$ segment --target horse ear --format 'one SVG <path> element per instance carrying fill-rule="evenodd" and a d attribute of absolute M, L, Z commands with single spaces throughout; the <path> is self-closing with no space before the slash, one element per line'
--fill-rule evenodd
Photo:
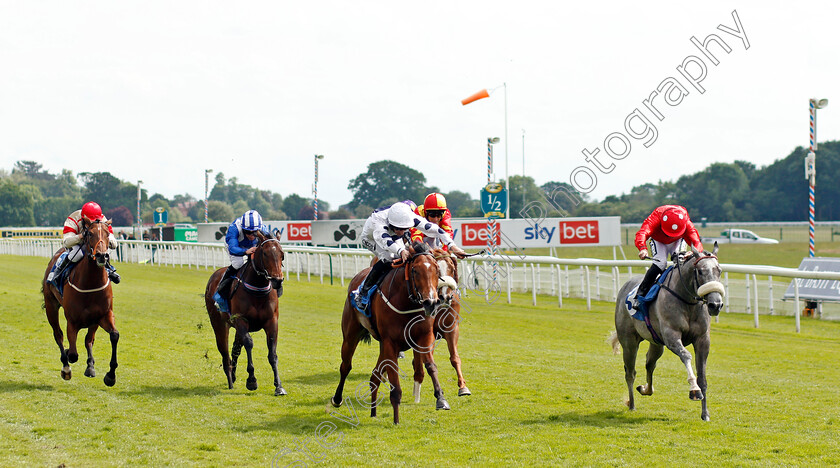
<path fill-rule="evenodd" d="M 700 252 L 692 245 L 690 246 L 692 251 L 695 256 L 699 256 L 700 254 Z"/>
<path fill-rule="evenodd" d="M 719 248 L 718 243 L 716 240 L 714 243 L 714 246 L 712 254 L 716 256 L 717 253 Z"/>
<path fill-rule="evenodd" d="M 107 219 L 105 222 L 106 225 L 111 226 L 112 222 L 112 220 L 111 219 Z"/>
<path fill-rule="evenodd" d="M 256 238 L 261 242 L 265 241 L 266 239 L 265 235 L 264 234 L 262 231 L 257 230 L 255 233 Z"/>

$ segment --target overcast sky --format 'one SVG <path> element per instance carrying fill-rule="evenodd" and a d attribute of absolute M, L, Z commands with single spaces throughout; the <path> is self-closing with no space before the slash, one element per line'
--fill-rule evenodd
<path fill-rule="evenodd" d="M 203 198 L 205 168 L 273 192 L 311 196 L 314 154 L 321 154 L 319 196 L 335 207 L 352 199 L 346 184 L 374 161 L 391 158 L 424 172 L 430 185 L 477 194 L 486 181 L 486 137 L 505 137 L 505 95 L 502 87 L 486 99 L 462 107 L 460 100 L 479 90 L 507 84 L 508 172 L 523 173 L 523 128 L 525 172 L 538 182 L 567 181 L 578 166 L 587 167 L 598 179 L 590 194 L 597 199 L 627 191 L 637 184 L 674 179 L 718 161 L 748 160 L 762 167 L 808 143 L 808 98 L 829 98 L 833 103 L 818 113 L 819 140 L 840 139 L 840 37 L 832 25 L 840 15 L 839 2 L 579 2 L 478 1 L 376 2 L 61 1 L 17 2 L 0 0 L 0 168 L 8 171 L 18 159 L 36 160 L 52 171 L 106 171 L 168 197 L 184 192 Z M 651 101 L 664 120 L 659 121 L 643 103 L 668 76 L 680 80 L 688 93 L 678 105 L 666 105 L 661 94 Z M 657 128 L 656 140 L 630 138 L 624 121 L 636 108 Z M 699 57 L 707 68 L 701 94 L 676 69 L 689 56 Z M 617 160 L 604 153 L 605 138 L 618 131 L 631 143 L 630 153 Z M 732 49 L 728 54 L 713 44 L 708 47 L 720 64 L 713 66 L 689 39 L 703 40 L 715 33 Z M 496 179 L 505 177 L 505 141 L 496 146 Z M 737 28 L 732 12 L 737 11 L 747 41 L 717 27 Z M 604 172 L 585 160 L 581 150 L 596 150 Z M 609 140 L 617 157 L 624 150 L 619 135 Z M 803 170 L 790 178 L 808 192 Z M 580 187 L 591 185 L 585 172 L 578 174 Z M 630 128 L 642 133 L 642 121 L 637 117 Z M 687 65 L 687 73 L 700 74 L 699 65 Z"/>

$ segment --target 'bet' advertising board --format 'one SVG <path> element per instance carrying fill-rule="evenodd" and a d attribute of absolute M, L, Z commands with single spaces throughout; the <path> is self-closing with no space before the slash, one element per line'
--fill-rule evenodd
<path fill-rule="evenodd" d="M 515 247 L 613 246 L 620 245 L 620 217 L 599 217 L 595 218 L 547 218 L 537 221 L 526 219 L 502 219 L 496 221 L 496 244 L 510 248 Z M 347 220 L 305 221 L 265 221 L 272 231 L 279 230 L 281 243 L 306 243 L 325 246 L 356 245 L 361 243 L 361 233 L 365 219 Z M 487 220 L 480 218 L 462 219 L 452 219 L 455 243 L 467 248 L 476 248 L 486 246 L 488 238 Z M 208 223 L 198 225 L 198 242 L 223 242 L 229 223 Z"/>
<path fill-rule="evenodd" d="M 279 231 L 281 243 L 309 243 L 312 241 L 311 226 L 311 221 L 264 221 L 268 226 L 271 232 Z M 225 237 L 229 223 L 203 223 L 198 225 L 198 242 L 224 242 Z"/>
<path fill-rule="evenodd" d="M 613 246 L 620 245 L 620 217 L 598 217 L 596 218 L 548 218 L 538 221 L 526 219 L 509 219 L 496 221 L 496 245 L 508 247 L 525 247 L 529 248 L 540 247 L 589 246 Z M 487 221 L 482 219 L 452 219 L 455 242 L 465 247 L 480 247 L 488 245 Z"/>

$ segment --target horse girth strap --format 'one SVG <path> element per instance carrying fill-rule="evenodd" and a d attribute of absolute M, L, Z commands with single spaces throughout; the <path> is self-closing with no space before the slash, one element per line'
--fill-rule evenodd
<path fill-rule="evenodd" d="M 408 310 L 400 310 L 395 307 L 388 299 L 384 294 L 380 288 L 379 293 L 383 300 L 390 309 L 395 312 L 399 314 L 407 314 L 419 312 L 424 310 L 423 306 L 419 308 Z"/>
<path fill-rule="evenodd" d="M 106 278 L 106 281 L 104 285 L 100 287 L 91 289 L 86 289 L 84 290 L 79 288 L 71 282 L 68 277 L 67 283 L 75 290 L 80 293 L 91 293 L 101 291 L 108 287 L 110 283 L 110 278 Z"/>

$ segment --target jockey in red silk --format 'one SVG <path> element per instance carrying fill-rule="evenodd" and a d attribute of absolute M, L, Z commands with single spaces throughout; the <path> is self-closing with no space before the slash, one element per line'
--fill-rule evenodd
<path fill-rule="evenodd" d="M 419 206 L 415 209 L 415 213 L 419 216 L 424 217 L 431 222 L 436 224 L 448 234 L 452 238 L 454 232 L 451 223 L 451 214 L 447 207 L 446 200 L 442 194 L 438 193 L 431 193 L 424 199 L 424 204 Z M 441 248 L 448 251 L 448 247 L 439 242 L 437 239 L 429 237 L 416 228 L 411 228 L 411 242 L 417 241 L 429 243 L 432 247 Z"/>
<path fill-rule="evenodd" d="M 652 258 L 653 262 L 638 288 L 634 308 L 638 308 L 638 298 L 646 295 L 650 288 L 666 267 L 667 261 L 671 254 L 680 250 L 683 240 L 702 252 L 703 248 L 699 234 L 690 219 L 686 209 L 678 205 L 664 205 L 655 209 L 642 224 L 641 228 L 635 236 L 635 245 L 639 250 L 640 259 Z M 648 254 L 646 246 L 649 243 L 652 256 Z"/>
<path fill-rule="evenodd" d="M 220 281 L 214 297 L 217 306 L 222 314 L 227 314 L 229 319 L 229 286 L 236 274 L 247 262 L 247 256 L 253 254 L 259 242 L 255 234 L 258 230 L 268 237 L 271 237 L 268 226 L 262 223 L 261 215 L 255 210 L 249 210 L 230 224 L 226 232 L 225 241 L 231 263 Z"/>
<path fill-rule="evenodd" d="M 69 215 L 64 224 L 62 242 L 68 254 L 63 258 L 59 265 L 56 265 L 55 270 L 48 275 L 47 281 L 51 282 L 65 270 L 69 264 L 78 262 L 84 257 L 83 246 L 83 237 L 84 229 L 83 220 L 89 223 L 99 220 L 105 221 L 106 219 L 99 204 L 95 202 L 88 202 L 83 205 L 82 209 L 75 211 Z M 106 266 L 110 280 L 116 284 L 120 283 L 120 277 L 116 272 L 115 268 L 108 263 Z M 108 224 L 109 236 L 109 249 L 117 249 L 117 242 L 113 232 L 112 227 Z"/>

